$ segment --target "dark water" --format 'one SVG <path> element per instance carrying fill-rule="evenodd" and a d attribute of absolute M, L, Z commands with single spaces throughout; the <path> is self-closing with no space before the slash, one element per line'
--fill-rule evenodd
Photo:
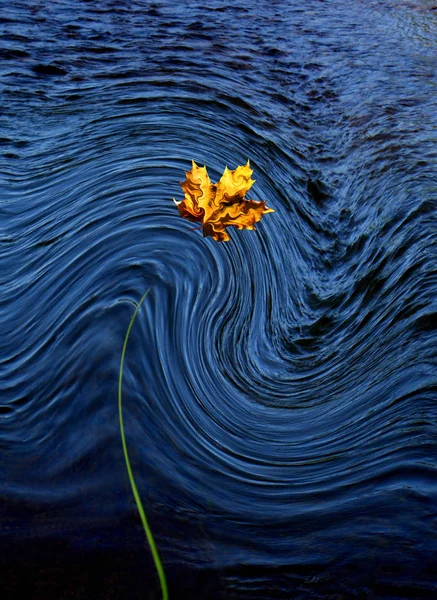
<path fill-rule="evenodd" d="M 311 1 L 206 2 L 86 1 L 59 0 L 50 2 L 1 2 L 0 378 L 1 578 L 4 598 L 159 598 L 157 578 L 132 497 L 121 450 L 117 408 L 117 380 L 123 338 L 136 303 L 148 286 L 151 290 L 135 324 L 126 360 L 124 395 L 127 436 L 139 488 L 167 573 L 171 598 L 336 598 L 432 598 L 437 592 L 437 381 L 435 332 L 437 325 L 437 14 L 432 1 Z M 244 164 L 249 157 L 254 171 L 253 199 L 266 201 L 276 212 L 263 218 L 257 232 L 233 231 L 229 244 L 216 244 L 180 218 L 171 197 L 182 198 L 179 184 L 194 158 L 217 180 L 225 166 Z"/>

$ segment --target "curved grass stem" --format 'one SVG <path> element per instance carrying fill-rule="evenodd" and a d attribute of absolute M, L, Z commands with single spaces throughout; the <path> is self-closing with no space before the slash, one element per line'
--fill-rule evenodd
<path fill-rule="evenodd" d="M 134 322 L 140 308 L 150 290 L 150 287 L 143 295 L 134 312 L 131 318 L 126 334 L 122 351 L 119 374 L 118 397 L 119 418 L 121 435 L 124 457 L 133 494 L 142 523 L 159 578 L 162 594 L 162 600 L 168 600 L 168 591 L 165 573 L 154 538 L 147 519 L 141 500 L 135 481 L 128 453 L 123 421 L 122 400 L 122 392 L 123 370 L 126 350 L 130 333 Z"/>

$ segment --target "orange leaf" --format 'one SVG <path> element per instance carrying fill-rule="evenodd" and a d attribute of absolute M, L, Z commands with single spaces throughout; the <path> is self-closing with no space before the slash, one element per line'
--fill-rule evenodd
<path fill-rule="evenodd" d="M 250 167 L 249 160 L 245 166 L 238 166 L 233 172 L 226 167 L 220 181 L 216 184 L 212 184 L 205 167 L 199 167 L 192 160 L 192 169 L 186 173 L 186 180 L 180 184 L 184 192 L 184 200 L 176 203 L 181 216 L 191 221 L 202 223 L 204 236 L 210 236 L 216 241 L 229 241 L 229 235 L 225 230 L 229 225 L 241 229 L 255 230 L 254 224 L 260 220 L 264 214 L 275 211 L 267 207 L 264 201 L 259 202 L 245 199 L 245 195 L 255 181 L 251 179 L 253 171 Z"/>

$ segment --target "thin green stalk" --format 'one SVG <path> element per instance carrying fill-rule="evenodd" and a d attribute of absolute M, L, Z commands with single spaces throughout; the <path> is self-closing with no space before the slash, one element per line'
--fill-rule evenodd
<path fill-rule="evenodd" d="M 123 369 L 126 350 L 129 337 L 134 321 L 143 302 L 150 291 L 150 287 L 143 295 L 132 316 L 126 334 L 122 351 L 119 375 L 118 397 L 119 419 L 122 443 L 125 461 L 132 490 L 138 510 L 153 558 L 160 582 L 162 594 L 162 600 L 168 600 L 168 591 L 165 573 L 152 532 L 149 525 L 141 500 L 135 481 L 128 453 L 123 423 L 122 400 L 122 389 Z"/>

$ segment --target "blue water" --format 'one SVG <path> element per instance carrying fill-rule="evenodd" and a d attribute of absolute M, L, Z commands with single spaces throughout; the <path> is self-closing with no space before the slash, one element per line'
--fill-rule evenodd
<path fill-rule="evenodd" d="M 0 518 L 2 598 L 159 598 L 159 585 L 130 490 L 121 447 L 117 407 L 118 372 L 124 336 L 137 301 L 150 288 L 131 335 L 124 376 L 125 426 L 137 483 L 167 573 L 171 598 L 252 599 L 437 598 L 437 350 L 437 14 L 432 0 L 396 2 L 355 0 L 226 2 L 119 0 L 30 2 L 1 2 L 0 83 L 0 335 Z M 233 168 L 250 159 L 256 181 L 249 195 L 277 211 L 264 217 L 255 232 L 232 230 L 230 243 L 216 243 L 180 217 L 172 199 L 183 199 L 180 185 L 194 158 L 217 181 L 226 165 Z"/>

